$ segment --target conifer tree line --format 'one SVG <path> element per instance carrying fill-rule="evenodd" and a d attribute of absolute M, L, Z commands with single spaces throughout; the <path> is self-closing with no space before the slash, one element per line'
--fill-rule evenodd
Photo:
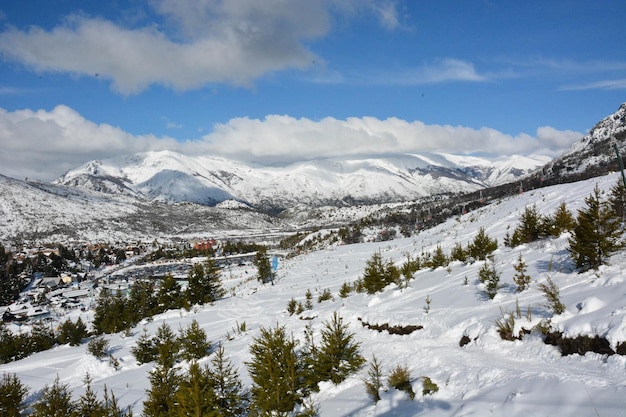
<path fill-rule="evenodd" d="M 196 320 L 176 335 L 165 322 L 159 327 L 155 336 L 138 341 L 133 353 L 139 363 L 154 362 L 154 367 L 149 373 L 150 388 L 146 392 L 142 417 L 224 416 L 228 417 L 265 415 L 284 416 L 314 416 L 317 412 L 309 398 L 310 394 L 319 390 L 318 384 L 324 380 L 338 384 L 363 367 L 365 360 L 360 352 L 360 346 L 339 314 L 335 312 L 330 319 L 323 323 L 317 335 L 308 325 L 302 344 L 283 326 L 277 325 L 272 328 L 262 328 L 249 347 L 251 358 L 245 365 L 252 379 L 252 385 L 248 390 L 242 384 L 239 372 L 227 356 L 223 344 L 214 349 Z M 87 417 L 132 416 L 131 410 L 120 409 L 114 394 L 105 388 L 104 398 L 99 399 L 92 389 L 89 374 L 85 378 L 86 392 L 77 400 L 73 400 L 68 386 L 57 379 L 51 384 L 45 386 L 32 404 L 26 404 L 28 389 L 15 375 L 5 374 L 0 384 L 0 409 L 4 416 L 24 416 L 28 407 L 34 417 L 50 417 L 54 416 Z M 209 360 L 200 364 L 207 355 Z"/>
<path fill-rule="evenodd" d="M 120 291 L 113 291 L 103 287 L 100 293 L 94 315 L 93 326 L 96 333 L 114 333 L 130 329 L 143 319 L 163 312 L 170 309 L 184 308 L 188 309 L 195 305 L 211 303 L 223 297 L 225 293 L 221 285 L 221 279 L 220 270 L 213 258 L 208 257 L 205 262 L 193 265 L 187 276 L 188 285 L 184 291 L 178 283 L 170 273 L 162 278 L 159 285 L 155 290 L 153 280 L 136 280 L 127 296 Z"/>

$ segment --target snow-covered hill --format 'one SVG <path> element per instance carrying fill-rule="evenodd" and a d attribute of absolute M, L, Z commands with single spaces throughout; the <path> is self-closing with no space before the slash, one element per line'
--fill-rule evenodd
<path fill-rule="evenodd" d="M 600 121 L 579 141 L 575 143 L 563 154 L 546 165 L 543 172 L 548 176 L 563 179 L 568 177 L 581 178 L 587 178 L 601 174 L 611 170 L 618 170 L 619 166 L 614 148 L 616 144 L 623 160 L 626 156 L 626 103 L 623 103 L 616 112 Z"/>
<path fill-rule="evenodd" d="M 412 200 L 421 197 L 449 192 L 466 192 L 513 181 L 546 164 L 551 158 L 536 156 L 520 156 L 502 157 L 492 160 L 474 157 L 463 157 L 447 154 L 405 154 L 373 158 L 349 159 L 321 159 L 296 163 L 284 166 L 255 166 L 220 158 L 204 156 L 188 156 L 169 151 L 136 154 L 128 157 L 89 162 L 55 180 L 56 184 L 89 189 L 105 193 L 141 196 L 151 201 L 174 202 L 190 201 L 210 206 L 228 199 L 243 201 L 253 206 L 265 208 L 285 208 L 300 204 L 316 206 L 361 203 L 382 203 Z"/>
<path fill-rule="evenodd" d="M 142 241 L 151 241 L 159 237 L 170 238 L 180 237 L 219 236 L 225 231 L 231 234 L 247 234 L 261 231 L 265 232 L 282 227 L 277 219 L 251 209 L 240 203 L 224 203 L 217 207 L 209 207 L 191 203 L 169 204 L 150 202 L 138 197 L 100 193 L 96 191 L 31 181 L 20 181 L 0 175 L 0 242 L 7 244 L 26 241 L 45 242 L 63 242 L 74 240 L 89 242 Z"/>
<path fill-rule="evenodd" d="M 338 385 L 324 383 L 311 399 L 323 417 L 364 416 L 587 416 L 622 417 L 626 406 L 626 357 L 595 354 L 562 356 L 556 347 L 546 345 L 536 332 L 518 341 L 505 341 L 498 336 L 495 321 L 520 306 L 523 317 L 516 319 L 517 326 L 529 328 L 545 318 L 567 336 L 598 335 L 607 339 L 613 349 L 626 339 L 626 252 L 619 252 L 610 259 L 610 265 L 578 275 L 567 252 L 567 235 L 512 248 L 502 246 L 504 235 L 517 225 L 524 208 L 534 204 L 541 214 L 552 214 L 562 201 L 575 213 L 596 185 L 606 191 L 620 179 L 617 173 L 585 181 L 548 187 L 512 196 L 450 220 L 412 237 L 385 242 L 335 246 L 280 261 L 274 286 L 257 283 L 252 266 L 234 266 L 221 274 L 229 295 L 215 303 L 187 311 L 171 311 L 141 323 L 128 334 L 109 335 L 111 353 L 119 362 L 118 368 L 87 353 L 85 344 L 79 347 L 59 346 L 20 361 L 0 366 L 0 372 L 16 373 L 35 398 L 39 390 L 57 378 L 72 389 L 75 399 L 84 392 L 84 375 L 90 373 L 93 388 L 101 395 L 105 386 L 116 395 L 120 406 L 130 406 L 138 416 L 149 385 L 148 374 L 155 363 L 139 365 L 130 352 L 145 328 L 152 335 L 163 322 L 175 330 L 187 327 L 195 318 L 213 343 L 223 343 L 227 357 L 235 364 L 246 387 L 252 383 L 244 363 L 252 358 L 248 348 L 261 329 L 282 325 L 297 339 L 304 340 L 305 326 L 310 325 L 318 342 L 323 324 L 337 311 L 369 360 L 375 355 L 381 361 L 384 381 L 395 366 L 407 366 L 417 396 L 413 401 L 403 392 L 391 389 L 381 393 L 382 399 L 375 405 L 367 394 L 362 380 L 367 378 L 368 366 Z M 405 290 L 392 286 L 375 295 L 354 294 L 342 300 L 337 293 L 344 282 L 352 283 L 362 276 L 366 261 L 376 253 L 400 266 L 409 254 L 414 256 L 435 250 L 438 245 L 448 254 L 457 243 L 465 245 L 472 240 L 481 226 L 500 243 L 494 255 L 496 268 L 501 275 L 502 287 L 491 301 L 476 277 L 483 263 L 452 263 L 449 268 L 419 270 Z M 549 277 L 558 285 L 566 311 L 556 317 L 551 313 L 538 286 Z M 530 288 L 518 294 L 512 278 L 519 254 L 523 257 L 532 280 Z M 423 328 L 408 335 L 394 335 L 365 328 L 362 324 L 419 325 Z M 286 310 L 290 298 L 304 302 L 306 290 L 313 291 L 313 310 L 290 316 Z M 422 376 L 429 376 L 440 390 L 431 396 L 422 396 Z M 91 313 L 76 310 L 61 318 L 91 320 Z M 327 288 L 335 298 L 321 303 L 314 301 Z M 469 344 L 460 347 L 461 337 L 468 336 Z M 176 368 L 183 373 L 188 364 L 179 363 Z M 427 296 L 431 301 L 429 310 L 425 309 Z"/>

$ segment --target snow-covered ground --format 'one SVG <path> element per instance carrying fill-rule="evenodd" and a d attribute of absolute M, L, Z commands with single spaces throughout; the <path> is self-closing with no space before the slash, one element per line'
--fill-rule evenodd
<path fill-rule="evenodd" d="M 594 354 L 562 356 L 556 347 L 545 345 L 537 334 L 530 334 L 520 341 L 501 341 L 494 323 L 506 311 L 514 311 L 517 302 L 524 313 L 531 307 L 531 323 L 522 318 L 517 321 L 527 328 L 547 317 L 566 335 L 598 335 L 608 338 L 614 350 L 617 343 L 626 341 L 626 251 L 613 256 L 609 266 L 581 274 L 575 272 L 567 251 L 567 235 L 511 249 L 503 246 L 503 237 L 518 225 L 519 216 L 527 205 L 536 204 L 541 214 L 552 214 L 563 201 L 574 214 L 597 184 L 606 191 L 618 181 L 617 173 L 600 178 L 531 191 L 492 204 L 405 239 L 340 246 L 297 256 L 280 263 L 275 285 L 258 285 L 252 266 L 235 266 L 221 274 L 229 295 L 219 302 L 189 311 L 169 311 L 137 326 L 131 336 L 109 335 L 112 355 L 120 361 L 119 369 L 86 353 L 86 344 L 78 347 L 61 346 L 0 367 L 0 372 L 15 373 L 34 395 L 57 377 L 72 388 L 75 399 L 84 391 L 83 376 L 89 372 L 95 389 L 102 392 L 104 385 L 114 392 L 121 406 L 131 406 L 135 414 L 140 415 L 152 364 L 138 365 L 130 351 L 145 326 L 151 334 L 165 321 L 176 331 L 197 319 L 213 343 L 223 342 L 226 354 L 238 367 L 245 385 L 251 384 L 244 362 L 250 359 L 249 346 L 261 328 L 284 324 L 295 337 L 303 340 L 304 327 L 310 322 L 317 335 L 324 322 L 337 310 L 361 344 L 361 352 L 369 361 L 375 353 L 386 374 L 398 365 L 406 366 L 412 375 L 416 399 L 392 389 L 382 394 L 382 400 L 375 405 L 367 395 L 362 380 L 367 377 L 368 365 L 339 385 L 323 384 L 313 399 L 322 417 L 375 416 L 624 416 L 626 412 L 626 357 Z M 407 289 L 390 286 L 377 295 L 352 294 L 343 301 L 337 294 L 343 282 L 354 282 L 362 275 L 366 261 L 377 251 L 400 266 L 409 254 L 415 256 L 441 246 L 448 255 L 457 241 L 466 246 L 481 227 L 500 244 L 494 256 L 503 286 L 492 301 L 486 296 L 476 276 L 483 262 L 471 264 L 452 263 L 450 268 L 418 271 Z M 553 318 L 537 285 L 549 276 L 560 288 L 566 312 Z M 421 325 L 424 329 L 402 336 L 366 329 L 360 321 L 374 324 Z M 531 288 L 518 294 L 512 277 L 520 253 L 532 278 Z M 291 316 L 285 310 L 291 297 L 303 302 L 308 288 L 313 292 L 314 310 Z M 429 376 L 440 390 L 427 398 L 421 395 L 421 376 Z M 335 300 L 317 303 L 317 296 L 325 289 L 330 289 Z M 473 341 L 461 348 L 458 344 L 464 334 Z M 71 312 L 89 321 L 89 313 Z M 238 333 L 237 329 L 243 322 L 247 330 Z M 432 300 L 427 313 L 425 298 Z"/>

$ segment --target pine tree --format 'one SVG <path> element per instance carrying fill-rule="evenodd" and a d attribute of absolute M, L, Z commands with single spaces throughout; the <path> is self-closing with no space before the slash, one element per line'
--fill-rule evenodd
<path fill-rule="evenodd" d="M 410 372 L 407 366 L 403 366 L 397 365 L 391 372 L 388 377 L 388 383 L 390 387 L 406 392 L 411 400 L 415 399 L 415 394 L 412 388 L 411 381 L 411 377 Z"/>
<path fill-rule="evenodd" d="M 25 398 L 28 393 L 28 389 L 19 379 L 15 374 L 10 374 L 4 373 L 1 381 L 0 382 L 0 415 L 4 417 L 19 417 L 25 409 Z"/>
<path fill-rule="evenodd" d="M 83 381 L 86 387 L 85 393 L 81 395 L 76 405 L 75 415 L 82 417 L 106 417 L 104 405 L 97 397 L 91 386 L 92 381 L 90 375 L 86 374 Z"/>
<path fill-rule="evenodd" d="M 153 282 L 149 280 L 136 280 L 131 288 L 128 299 L 128 312 L 129 322 L 133 325 L 137 324 L 143 319 L 152 315 L 156 312 L 156 308 L 158 303 L 153 286 Z"/>
<path fill-rule="evenodd" d="M 585 199 L 586 208 L 579 210 L 576 225 L 573 230 L 573 234 L 569 239 L 569 251 L 577 267 L 584 271 L 597 268 L 606 263 L 608 257 L 613 253 L 620 250 L 624 245 L 620 238 L 621 233 L 620 220 L 607 202 L 601 201 L 600 188 L 596 185 L 593 193 Z"/>
<path fill-rule="evenodd" d="M 354 334 L 347 332 L 348 326 L 342 322 L 343 320 L 336 311 L 330 321 L 324 323 L 324 327 L 321 332 L 322 340 L 319 349 L 317 349 L 314 361 L 314 365 L 315 373 L 320 381 L 328 380 L 336 384 L 340 383 L 344 380 L 351 374 L 357 371 L 366 362 L 359 352 L 360 344 L 354 341 Z"/>
<path fill-rule="evenodd" d="M 449 261 L 448 258 L 443 251 L 441 245 L 437 245 L 436 249 L 430 260 L 430 264 L 429 266 L 434 269 L 448 265 Z"/>
<path fill-rule="evenodd" d="M 214 409 L 220 417 L 237 417 L 246 415 L 248 410 L 249 396 L 244 389 L 237 370 L 228 358 L 225 357 L 223 346 L 220 345 L 211 360 L 211 365 L 208 369 L 207 377 L 209 385 L 212 387 L 214 399 Z"/>
<path fill-rule="evenodd" d="M 559 237 L 562 233 L 572 231 L 576 225 L 576 221 L 573 215 L 567 208 L 566 204 L 562 202 L 557 209 L 552 217 L 551 222 L 550 234 L 555 237 Z"/>
<path fill-rule="evenodd" d="M 180 384 L 180 377 L 175 368 L 166 366 L 159 363 L 149 374 L 150 388 L 147 392 L 147 397 L 143 404 L 143 417 L 170 417 L 176 414 L 176 408 L 175 396 Z"/>
<path fill-rule="evenodd" d="M 520 252 L 517 262 L 513 267 L 516 272 L 514 275 L 513 279 L 517 286 L 517 292 L 521 292 L 528 288 L 530 284 L 531 280 L 530 276 L 526 274 L 527 269 L 527 265 L 523 260 L 521 253 Z"/>
<path fill-rule="evenodd" d="M 92 324 L 97 334 L 108 333 L 114 333 L 128 329 L 131 325 L 129 311 L 125 298 L 119 290 L 114 293 L 110 290 L 106 288 L 102 288 L 98 298 L 97 305 L 95 309 L 94 318 Z"/>
<path fill-rule="evenodd" d="M 200 327 L 195 318 L 188 327 L 180 331 L 180 335 L 178 339 L 181 350 L 180 356 L 187 361 L 197 361 L 207 355 L 211 348 L 211 344 L 207 338 L 206 332 Z"/>
<path fill-rule="evenodd" d="M 497 249 L 497 241 L 490 238 L 485 231 L 484 227 L 481 227 L 471 243 L 468 246 L 468 252 L 469 256 L 475 260 L 485 260 L 493 252 Z"/>
<path fill-rule="evenodd" d="M 497 292 L 500 287 L 499 283 L 500 277 L 500 273 L 496 270 L 493 262 L 485 261 L 478 273 L 479 281 L 485 285 L 485 291 L 490 299 L 493 299 L 497 293 Z"/>
<path fill-rule="evenodd" d="M 338 294 L 340 298 L 344 299 L 348 297 L 352 291 L 353 289 L 351 285 L 346 282 L 344 282 L 340 288 L 339 292 Z"/>
<path fill-rule="evenodd" d="M 258 250 L 253 262 L 257 269 L 257 278 L 260 282 L 265 283 L 273 281 L 271 266 L 267 255 L 267 251 L 265 247 L 263 247 Z"/>
<path fill-rule="evenodd" d="M 134 417 L 131 410 L 129 405 L 127 412 L 124 412 L 118 405 L 117 400 L 113 392 L 109 395 L 107 386 L 105 384 L 104 389 L 104 397 L 103 406 L 105 414 L 103 415 L 106 417 Z"/>
<path fill-rule="evenodd" d="M 225 291 L 222 286 L 221 281 L 221 273 L 220 269 L 213 258 L 207 258 L 204 266 L 205 270 L 205 295 L 204 302 L 212 302 L 216 301 L 221 298 L 225 295 Z"/>
<path fill-rule="evenodd" d="M 179 357 L 179 342 L 171 328 L 167 323 L 163 322 L 161 326 L 157 329 L 157 334 L 155 340 L 156 349 L 158 353 L 157 364 L 167 368 L 173 368 Z"/>
<path fill-rule="evenodd" d="M 468 257 L 468 253 L 458 241 L 452 249 L 450 255 L 451 260 L 457 260 L 464 263 L 467 262 Z"/>
<path fill-rule="evenodd" d="M 293 338 L 288 337 L 284 326 L 278 326 L 274 329 L 261 328 L 259 337 L 255 338 L 250 347 L 251 361 L 246 364 L 253 383 L 251 388 L 253 412 L 259 415 L 272 415 L 287 416 L 302 399 L 301 390 L 302 386 L 301 375 L 298 371 L 298 359 L 295 349 L 296 344 Z"/>
<path fill-rule="evenodd" d="M 69 319 L 62 323 L 59 327 L 59 333 L 57 337 L 60 344 L 65 344 L 69 343 L 71 347 L 72 346 L 77 346 L 81 344 L 83 338 L 87 337 L 88 334 L 86 326 L 80 316 L 75 323 Z"/>
<path fill-rule="evenodd" d="M 385 273 L 386 268 L 381 256 L 380 252 L 375 252 L 370 259 L 366 261 L 365 269 L 363 274 L 362 283 L 363 287 L 368 294 L 373 294 L 382 290 L 385 286 Z"/>
<path fill-rule="evenodd" d="M 200 367 L 198 363 L 194 361 L 190 365 L 187 375 L 181 378 L 179 387 L 174 396 L 174 400 L 175 406 L 171 415 L 178 417 L 196 417 L 220 415 L 214 412 L 215 396 L 209 382 L 207 369 Z"/>
<path fill-rule="evenodd" d="M 199 263 L 195 263 L 192 267 L 188 274 L 187 279 L 188 283 L 185 295 L 187 299 L 187 302 L 191 305 L 204 304 L 204 294 L 203 283 L 205 280 L 205 274 L 204 267 Z"/>
<path fill-rule="evenodd" d="M 626 220 L 626 187 L 624 184 L 622 179 L 620 178 L 615 185 L 611 188 L 608 200 L 612 210 L 615 212 L 615 216 L 620 219 L 623 224 Z"/>
<path fill-rule="evenodd" d="M 526 206 L 524 211 L 520 217 L 520 223 L 515 230 L 510 241 L 512 247 L 518 246 L 518 245 L 535 241 L 539 239 L 545 235 L 544 227 L 544 218 L 538 211 L 536 205 Z"/>
<path fill-rule="evenodd" d="M 157 330 L 156 340 L 155 344 L 158 352 L 157 363 L 155 367 L 149 374 L 149 379 L 151 386 L 147 393 L 147 398 L 144 402 L 144 417 L 169 417 L 175 414 L 176 410 L 175 395 L 181 382 L 181 378 L 174 366 L 178 357 L 178 343 L 175 336 L 170 327 L 167 323 L 163 323 Z"/>
<path fill-rule="evenodd" d="M 313 297 L 312 293 L 310 289 L 307 289 L 306 293 L 305 294 L 305 306 L 304 306 L 306 310 L 311 310 L 313 307 L 312 299 Z"/>
<path fill-rule="evenodd" d="M 162 278 L 157 294 L 158 306 L 159 306 L 158 310 L 162 312 L 167 310 L 180 308 L 184 306 L 181 288 L 179 284 L 175 279 L 172 274 L 167 274 Z"/>
<path fill-rule="evenodd" d="M 52 386 L 49 385 L 45 385 L 37 402 L 32 407 L 34 412 L 31 415 L 31 417 L 66 417 L 71 416 L 76 408 L 76 404 L 72 401 L 69 389 L 69 385 L 65 384 L 61 384 L 58 374 Z"/>
<path fill-rule="evenodd" d="M 149 335 L 146 328 L 144 327 L 142 335 L 138 338 L 135 346 L 131 348 L 131 352 L 139 364 L 149 363 L 155 360 L 158 356 L 158 351 L 155 338 Z"/>

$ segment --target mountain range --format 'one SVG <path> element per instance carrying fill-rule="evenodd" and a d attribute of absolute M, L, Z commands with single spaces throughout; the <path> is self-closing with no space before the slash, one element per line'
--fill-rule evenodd
<path fill-rule="evenodd" d="M 370 214 L 381 204 L 395 204 L 421 200 L 436 195 L 485 192 L 495 196 L 510 192 L 519 183 L 532 188 L 596 176 L 619 169 L 614 144 L 624 155 L 626 134 L 626 104 L 622 104 L 619 109 L 596 124 L 587 135 L 556 159 L 539 156 L 504 156 L 494 159 L 438 153 L 422 154 L 406 154 L 346 159 L 318 159 L 279 166 L 261 166 L 208 156 L 188 156 L 169 151 L 141 153 L 124 157 L 89 162 L 52 182 L 22 181 L 0 175 L 0 241 L 33 240 L 60 241 L 68 238 L 86 240 L 128 240 L 142 238 L 213 235 L 219 232 L 248 233 L 253 229 L 264 232 L 327 225 L 345 224 Z"/>
<path fill-rule="evenodd" d="M 527 157 L 519 156 L 501 157 L 494 160 L 438 153 L 424 154 L 401 154 L 382 157 L 366 157 L 355 159 L 319 159 L 280 166 L 257 166 L 220 158 L 205 156 L 189 156 L 169 151 L 158 151 L 99 161 L 91 161 L 57 179 L 54 184 L 93 190 L 109 194 L 126 195 L 167 203 L 192 202 L 204 205 L 214 205 L 227 200 L 236 200 L 260 209 L 271 210 L 288 208 L 301 204 L 312 206 L 367 204 L 408 201 L 434 194 L 468 192 L 513 181 L 533 171 L 550 161 L 548 157 L 534 156 Z"/>

